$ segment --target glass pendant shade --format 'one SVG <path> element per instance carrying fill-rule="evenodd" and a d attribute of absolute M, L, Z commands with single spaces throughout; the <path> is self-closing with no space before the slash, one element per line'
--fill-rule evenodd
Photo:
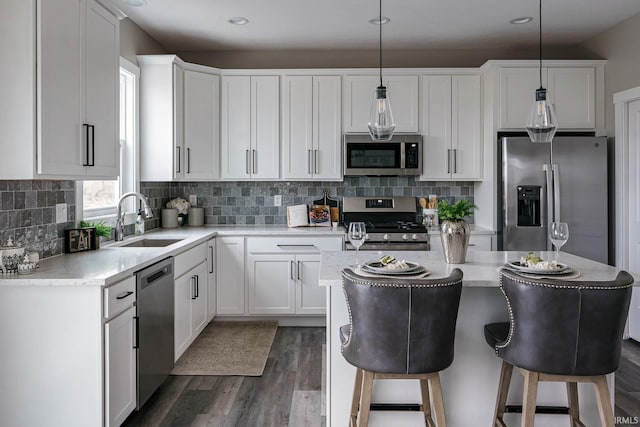
<path fill-rule="evenodd" d="M 386 95 L 386 86 L 379 86 L 376 90 L 370 112 L 368 126 L 371 137 L 374 140 L 380 140 L 385 141 L 391 139 L 395 129 L 395 125 L 389 100 Z"/>
<path fill-rule="evenodd" d="M 557 130 L 558 126 L 557 118 L 552 104 L 546 98 L 546 89 L 541 88 L 536 91 L 536 100 L 531 109 L 526 127 L 527 132 L 532 142 L 537 143 L 542 143 L 551 142 Z"/>

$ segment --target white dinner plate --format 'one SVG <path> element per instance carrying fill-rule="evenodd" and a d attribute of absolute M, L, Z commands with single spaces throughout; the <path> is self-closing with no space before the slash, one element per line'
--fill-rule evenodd
<path fill-rule="evenodd" d="M 541 274 L 549 275 L 547 274 L 566 274 L 571 272 L 571 268 L 565 264 L 561 263 L 557 263 L 558 268 L 552 269 L 546 269 L 527 267 L 521 265 L 520 261 L 510 261 L 507 265 L 513 270 L 526 273 L 536 274 L 540 275 Z"/>

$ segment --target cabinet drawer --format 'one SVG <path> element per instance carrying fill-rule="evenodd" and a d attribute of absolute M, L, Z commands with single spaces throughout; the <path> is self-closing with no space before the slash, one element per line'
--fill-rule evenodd
<path fill-rule="evenodd" d="M 133 276 L 104 289 L 104 317 L 109 318 L 113 317 L 123 311 L 130 306 L 136 301 L 136 277 Z"/>
<path fill-rule="evenodd" d="M 174 277 L 176 278 L 180 276 L 197 265 L 206 260 L 207 256 L 207 244 L 205 242 L 178 255 L 174 259 Z"/>
<path fill-rule="evenodd" d="M 253 237 L 247 238 L 247 253 L 318 253 L 321 251 L 338 251 L 342 249 L 342 237 L 324 237 L 303 236 L 299 237 L 276 238 L 266 237 Z"/>
<path fill-rule="evenodd" d="M 492 235 L 472 235 L 470 236 L 468 250 L 473 250 L 492 251 Z"/>

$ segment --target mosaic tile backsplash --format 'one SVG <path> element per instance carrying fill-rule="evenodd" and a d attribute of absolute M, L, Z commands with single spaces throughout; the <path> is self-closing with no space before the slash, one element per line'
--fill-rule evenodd
<path fill-rule="evenodd" d="M 323 195 L 323 189 L 328 188 L 330 197 L 340 200 L 344 196 L 404 196 L 425 197 L 432 193 L 453 202 L 463 198 L 470 199 L 473 203 L 473 182 L 444 182 L 418 181 L 413 177 L 345 177 L 344 182 L 264 182 L 260 181 L 240 182 L 186 182 L 164 183 L 148 182 L 140 184 L 142 193 L 149 196 L 153 209 L 162 208 L 170 198 L 181 197 L 188 200 L 188 196 L 194 194 L 198 196 L 198 207 L 205 207 L 205 224 L 286 224 L 286 206 L 300 204 L 309 204 Z M 155 218 L 146 224 L 148 229 L 160 226 L 159 219 Z M 274 206 L 274 195 L 282 195 L 282 206 Z"/>
<path fill-rule="evenodd" d="M 187 199 L 192 193 L 198 196 L 198 206 L 205 208 L 205 224 L 286 224 L 286 206 L 298 204 L 309 204 L 323 195 L 323 189 L 327 187 L 330 196 L 339 200 L 344 196 L 409 196 L 422 197 L 434 193 L 440 198 L 447 198 L 451 201 L 467 198 L 473 201 L 473 182 L 421 182 L 412 177 L 345 177 L 344 182 L 151 182 L 141 183 L 141 192 L 149 198 L 155 216 L 145 222 L 146 231 L 160 227 L 161 210 L 171 198 L 180 197 Z M 9 238 L 25 247 L 27 252 L 37 251 L 42 259 L 64 253 L 64 230 L 75 226 L 76 190 L 75 181 L 25 180 L 0 180 L 0 246 L 5 245 Z M 67 221 L 56 224 L 56 203 L 67 203 Z M 282 195 L 282 206 L 274 206 L 274 195 Z M 125 235 L 133 234 L 134 228 L 133 224 L 125 226 Z"/>

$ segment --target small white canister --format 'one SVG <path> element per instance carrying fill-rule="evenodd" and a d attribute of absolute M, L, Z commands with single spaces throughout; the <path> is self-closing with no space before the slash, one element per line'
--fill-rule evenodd
<path fill-rule="evenodd" d="M 200 207 L 192 207 L 188 209 L 188 220 L 189 226 L 204 226 L 204 208 Z"/>
<path fill-rule="evenodd" d="M 178 210 L 174 208 L 167 208 L 163 209 L 162 208 L 161 225 L 162 228 L 178 228 Z"/>

